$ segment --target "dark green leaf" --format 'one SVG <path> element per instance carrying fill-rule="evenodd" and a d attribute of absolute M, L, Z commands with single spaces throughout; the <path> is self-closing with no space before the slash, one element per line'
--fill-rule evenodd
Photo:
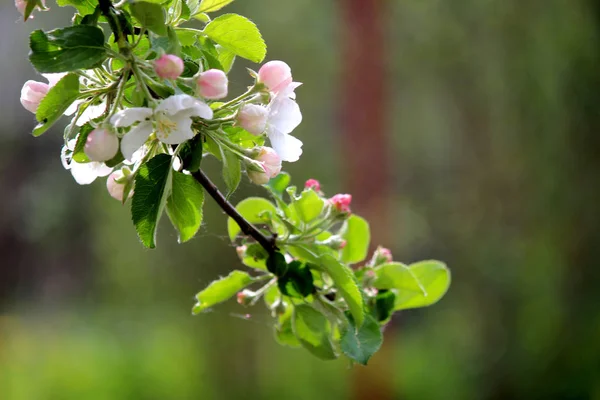
<path fill-rule="evenodd" d="M 170 219 L 175 228 L 179 231 L 179 242 L 182 243 L 192 239 L 201 226 L 203 214 L 204 192 L 202 186 L 192 176 L 178 172 L 173 172 L 171 194 L 168 198 L 167 203 L 167 212 Z"/>
<path fill-rule="evenodd" d="M 99 27 L 86 25 L 77 25 L 61 29 L 57 29 L 46 33 L 41 30 L 34 31 L 30 36 L 30 50 L 29 58 L 31 63 L 40 73 L 52 73 L 65 72 L 96 67 L 106 59 L 106 51 L 104 47 L 104 33 Z"/>
<path fill-rule="evenodd" d="M 338 358 L 331 340 L 331 328 L 330 323 L 326 317 L 309 305 L 302 304 L 295 306 L 292 319 L 292 326 L 294 334 L 303 347 L 316 356 L 325 360 L 330 360 Z"/>
<path fill-rule="evenodd" d="M 138 1 L 129 5 L 131 13 L 139 22 L 142 26 L 161 36 L 167 36 L 167 27 L 165 24 L 165 13 L 164 9 L 161 5 L 144 1 Z"/>
<path fill-rule="evenodd" d="M 266 263 L 268 271 L 277 276 L 282 276 L 286 273 L 287 269 L 287 263 L 285 259 L 284 255 L 278 252 L 275 252 L 269 256 Z"/>
<path fill-rule="evenodd" d="M 375 302 L 373 310 L 374 315 L 378 322 L 382 322 L 387 321 L 391 316 L 395 308 L 395 302 L 396 296 L 392 291 L 388 290 L 380 290 L 375 298 Z"/>
<path fill-rule="evenodd" d="M 40 104 L 36 112 L 36 118 L 39 123 L 33 130 L 33 136 L 39 136 L 45 132 L 55 123 L 79 96 L 79 77 L 74 74 L 68 74 L 61 79 L 55 86 L 51 88 Z"/>
<path fill-rule="evenodd" d="M 187 142 L 187 146 L 185 146 L 183 151 L 180 154 L 183 164 L 184 169 L 191 172 L 195 172 L 199 170 L 201 163 L 203 154 L 203 150 L 202 135 L 196 135 L 194 138 Z"/>
<path fill-rule="evenodd" d="M 193 314 L 197 314 L 215 305 L 225 301 L 236 295 L 236 293 L 243 289 L 255 281 L 255 279 L 245 272 L 235 270 L 231 272 L 228 276 L 213 282 L 201 292 L 196 295 L 198 302 L 193 308 Z"/>
<path fill-rule="evenodd" d="M 308 296 L 313 293 L 315 289 L 313 281 L 313 277 L 311 272 L 307 265 L 298 261 L 293 261 L 287 265 L 287 270 L 278 280 L 278 286 L 282 294 L 290 297 L 303 298 Z"/>
<path fill-rule="evenodd" d="M 375 319 L 369 315 L 367 315 L 363 324 L 357 329 L 352 318 L 349 318 L 349 326 L 342 336 L 340 344 L 343 353 L 353 360 L 363 365 L 366 365 L 371 356 L 378 351 L 382 344 L 383 338 L 379 325 Z"/>
<path fill-rule="evenodd" d="M 170 192 L 170 188 L 171 181 L 170 177 L 173 170 L 171 166 L 171 157 L 165 154 L 159 154 L 146 163 L 142 164 L 135 178 L 135 187 L 131 209 L 132 219 L 142 243 L 149 248 L 155 248 L 155 243 L 156 231 L 158 222 L 164 210 L 167 198 Z"/>
<path fill-rule="evenodd" d="M 266 46 L 258 29 L 254 23 L 247 19 L 237 14 L 225 14 L 214 19 L 204 28 L 204 33 L 213 40 L 224 48 L 235 54 L 254 62 L 260 63 L 265 57 L 266 53 Z"/>

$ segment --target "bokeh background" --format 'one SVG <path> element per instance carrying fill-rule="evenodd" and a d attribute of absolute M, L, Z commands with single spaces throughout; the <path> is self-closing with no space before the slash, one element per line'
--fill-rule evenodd
<path fill-rule="evenodd" d="M 432 257 L 446 261 L 453 272 L 453 285 L 444 299 L 434 307 L 401 313 L 386 331 L 384 348 L 367 367 L 350 368 L 345 361 L 323 362 L 305 352 L 276 345 L 266 313 L 252 310 L 249 321 L 239 317 L 249 311 L 231 303 L 196 318 L 190 315 L 194 294 L 211 280 L 240 265 L 226 238 L 225 215 L 207 198 L 204 226 L 196 239 L 182 246 L 166 220 L 162 221 L 158 250 L 145 250 L 138 242 L 127 210 L 109 197 L 102 181 L 80 188 L 60 165 L 61 130 L 59 126 L 37 140 L 28 134 L 35 120 L 18 102 L 23 81 L 38 78 L 27 62 L 27 37 L 30 30 L 67 24 L 72 11 L 55 7 L 24 25 L 10 0 L 0 6 L 0 399 L 420 399 L 600 399 L 599 225 L 600 117 L 600 3 L 593 0 L 336 0 L 243 0 L 224 10 L 245 14 L 258 24 L 269 46 L 268 59 L 285 59 L 304 86 L 297 91 L 305 122 L 295 132 L 306 144 L 300 162 L 286 166 L 298 186 L 311 177 L 320 179 L 326 193 L 353 192 L 355 212 L 371 219 L 375 237 L 405 263 Z M 231 79 L 231 93 L 241 91 L 250 81 L 240 61 Z M 262 191 L 246 182 L 233 201 Z M 208 161 L 208 172 L 217 178 L 217 163 Z"/>

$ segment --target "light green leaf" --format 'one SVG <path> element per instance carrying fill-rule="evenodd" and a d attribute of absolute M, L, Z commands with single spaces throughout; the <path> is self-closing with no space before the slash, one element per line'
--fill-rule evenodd
<path fill-rule="evenodd" d="M 100 28 L 88 25 L 77 25 L 61 29 L 57 29 L 47 32 L 38 29 L 30 34 L 30 50 L 29 59 L 33 66 L 41 73 L 53 73 L 73 71 L 79 69 L 86 69 L 95 67 L 106 59 L 106 51 L 104 47 L 104 33 Z"/>
<path fill-rule="evenodd" d="M 171 157 L 165 154 L 159 154 L 146 163 L 142 164 L 135 178 L 135 188 L 132 202 L 131 211 L 132 219 L 139 237 L 144 245 L 149 248 L 154 248 L 155 246 L 157 224 L 163 212 L 171 187 L 171 174 L 173 170 L 171 166 Z"/>
<path fill-rule="evenodd" d="M 264 211 L 274 214 L 276 213 L 276 209 L 274 205 L 265 198 L 251 197 L 242 201 L 236 206 L 236 210 L 249 222 L 253 224 L 264 224 L 269 222 L 269 218 Z M 241 231 L 237 223 L 232 218 L 228 218 L 228 231 L 230 239 L 233 241 Z"/>
<path fill-rule="evenodd" d="M 231 196 L 235 191 L 238 187 L 241 180 L 241 163 L 237 155 L 234 153 L 221 147 L 223 166 L 222 173 L 223 179 L 228 189 L 227 198 Z"/>
<path fill-rule="evenodd" d="M 198 13 L 207 13 L 216 11 L 224 7 L 234 1 L 232 0 L 202 0 L 199 9 L 195 12 Z"/>
<path fill-rule="evenodd" d="M 331 325 L 327 318 L 322 314 L 309 305 L 303 304 L 295 306 L 292 319 L 292 326 L 294 334 L 302 346 L 314 355 L 324 360 L 330 360 L 338 358 L 331 340 Z"/>
<path fill-rule="evenodd" d="M 194 307 L 192 311 L 195 315 L 215 305 L 225 301 L 236 295 L 236 293 L 253 283 L 255 279 L 245 272 L 234 270 L 228 276 L 213 282 L 207 287 L 196 295 L 198 302 Z"/>
<path fill-rule="evenodd" d="M 80 93 L 79 88 L 79 77 L 71 73 L 63 77 L 55 86 L 50 89 L 38 107 L 36 114 L 36 118 L 39 123 L 32 132 L 34 136 L 39 136 L 45 132 L 59 119 L 72 103 L 76 100 Z"/>
<path fill-rule="evenodd" d="M 432 260 L 430 261 L 423 261 L 406 266 L 400 263 L 392 263 L 381 265 L 375 269 L 377 276 L 374 286 L 378 289 L 392 289 L 397 291 L 395 303 L 395 310 L 424 307 L 431 305 L 439 301 L 448 290 L 451 280 L 450 272 L 444 263 Z"/>
<path fill-rule="evenodd" d="M 225 14 L 215 19 L 205 26 L 204 32 L 208 37 L 223 47 L 235 54 L 254 62 L 259 63 L 266 57 L 266 46 L 258 29 L 254 23 L 244 17 L 234 14 Z"/>
<path fill-rule="evenodd" d="M 170 219 L 175 228 L 179 231 L 179 242 L 182 243 L 187 241 L 194 237 L 201 225 L 203 215 L 202 211 L 204 200 L 204 192 L 202 187 L 192 176 L 178 172 L 173 172 L 172 181 L 172 189 L 167 201 L 167 212 Z"/>
<path fill-rule="evenodd" d="M 229 73 L 232 67 L 235 60 L 235 53 L 219 46 L 218 51 L 219 51 L 218 60 L 221 65 L 223 68 L 224 72 Z"/>
<path fill-rule="evenodd" d="M 326 202 L 312 189 L 306 189 L 301 192 L 300 198 L 296 199 L 293 204 L 297 211 L 302 221 L 308 223 L 312 221 L 320 215 Z"/>
<path fill-rule="evenodd" d="M 319 264 L 322 268 L 333 280 L 340 294 L 345 300 L 357 326 L 360 327 L 363 323 L 365 317 L 364 306 L 364 301 L 355 277 L 351 269 L 347 266 L 342 264 L 331 255 L 325 254 L 319 258 L 320 262 Z"/>
<path fill-rule="evenodd" d="M 346 263 L 352 264 L 361 262 L 367 257 L 370 240 L 370 231 L 368 222 L 364 219 L 356 215 L 351 215 L 345 222 L 340 233 L 343 239 L 347 241 L 347 246 L 342 251 L 342 261 Z"/>
<path fill-rule="evenodd" d="M 382 344 L 383 338 L 379 324 L 372 316 L 367 315 L 363 324 L 357 329 L 352 319 L 349 320 L 350 323 L 348 329 L 344 332 L 340 342 L 342 352 L 351 359 L 363 365 L 366 365 L 371 356 L 378 351 Z"/>
<path fill-rule="evenodd" d="M 242 261 L 243 264 L 251 268 L 267 271 L 266 261 L 268 257 L 268 254 L 264 248 L 260 244 L 256 243 L 253 243 L 248 246 Z"/>
<path fill-rule="evenodd" d="M 142 26 L 161 36 L 167 36 L 167 28 L 165 22 L 166 15 L 163 7 L 158 4 L 146 1 L 138 1 L 130 4 L 130 9 L 131 13 L 139 22 Z"/>
<path fill-rule="evenodd" d="M 57 5 L 61 7 L 70 6 L 75 7 L 81 15 L 85 15 L 93 13 L 98 3 L 94 0 L 57 0 Z"/>
<path fill-rule="evenodd" d="M 295 348 L 302 345 L 293 332 L 291 315 L 281 318 L 278 326 L 275 326 L 275 336 L 276 340 L 279 344 L 284 345 Z"/>

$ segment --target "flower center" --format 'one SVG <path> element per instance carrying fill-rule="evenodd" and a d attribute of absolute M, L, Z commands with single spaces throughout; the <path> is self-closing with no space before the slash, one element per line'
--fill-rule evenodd
<path fill-rule="evenodd" d="M 177 129 L 177 123 L 168 118 L 166 115 L 157 115 L 156 117 L 157 129 L 165 138 L 169 136 L 173 131 Z"/>

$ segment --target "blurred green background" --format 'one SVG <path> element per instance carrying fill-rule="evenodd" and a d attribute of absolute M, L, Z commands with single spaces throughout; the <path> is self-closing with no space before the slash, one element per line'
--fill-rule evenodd
<path fill-rule="evenodd" d="M 600 399 L 599 225 L 600 117 L 600 2 L 591 0 L 391 0 L 380 2 L 385 95 L 380 104 L 367 104 L 357 95 L 356 108 L 385 107 L 384 132 L 367 132 L 363 135 L 383 134 L 390 179 L 371 178 L 387 192 L 388 208 L 366 209 L 369 193 L 356 191 L 354 212 L 380 219 L 377 228 L 398 260 L 409 262 L 430 257 L 446 261 L 453 272 L 453 284 L 445 298 L 434 307 L 402 313 L 385 332 L 385 346 L 367 367 L 349 368 L 345 361 L 323 362 L 303 351 L 281 347 L 274 342 L 267 314 L 229 303 L 197 318 L 190 315 L 194 294 L 213 279 L 240 265 L 226 237 L 225 216 L 208 198 L 204 225 L 196 240 L 178 246 L 174 230 L 163 220 L 158 250 L 146 250 L 138 242 L 127 211 L 108 195 L 102 180 L 80 188 L 60 164 L 61 129 L 57 128 L 36 140 L 28 134 L 35 120 L 17 101 L 24 80 L 39 79 L 26 61 L 28 32 L 67 24 L 72 10 L 55 7 L 24 25 L 10 0 L 0 7 L 0 400 L 51 399 Z M 326 193 L 344 192 L 354 183 L 347 166 L 355 162 L 352 138 L 341 129 L 339 101 L 349 90 L 340 77 L 346 61 L 340 47 L 353 45 L 344 31 L 364 29 L 360 24 L 344 28 L 343 7 L 368 7 L 370 1 L 241 0 L 224 10 L 238 12 L 256 21 L 269 46 L 268 59 L 283 59 L 292 66 L 295 79 L 305 83 L 296 93 L 305 118 L 295 134 L 305 142 L 302 160 L 286 167 L 299 186 L 310 177 L 319 178 Z M 240 62 L 231 78 L 231 93 L 237 93 L 251 82 Z M 246 182 L 234 201 L 261 190 Z M 217 177 L 216 162 L 207 162 L 208 172 Z M 364 85 L 378 78 L 364 70 Z M 369 172 L 372 165 L 363 161 L 357 167 Z"/>

